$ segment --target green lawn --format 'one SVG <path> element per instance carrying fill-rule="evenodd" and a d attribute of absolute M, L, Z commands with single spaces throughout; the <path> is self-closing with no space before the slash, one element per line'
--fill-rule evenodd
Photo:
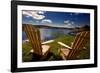
<path fill-rule="evenodd" d="M 61 58 L 59 54 L 58 49 L 62 48 L 62 46 L 57 43 L 59 41 L 64 43 L 70 46 L 71 45 L 71 41 L 72 43 L 74 39 L 74 36 L 68 35 L 61 35 L 63 36 L 58 36 L 60 37 L 56 38 L 54 42 L 53 42 L 46 45 L 50 45 L 50 51 L 53 55 L 49 57 L 51 58 L 48 58 L 48 61 L 53 60 L 59 60 Z M 23 49 L 22 50 L 23 56 L 22 54 L 23 58 L 22 56 L 23 59 L 23 62 L 29 62 L 31 60 L 32 56 L 33 55 L 29 54 L 29 52 L 32 48 L 30 44 L 31 43 L 26 42 L 28 43 L 23 43 L 22 46 Z M 78 59 L 85 59 L 89 58 L 90 50 L 89 41 L 86 46 L 87 49 L 81 51 L 79 57 L 78 55 Z"/>

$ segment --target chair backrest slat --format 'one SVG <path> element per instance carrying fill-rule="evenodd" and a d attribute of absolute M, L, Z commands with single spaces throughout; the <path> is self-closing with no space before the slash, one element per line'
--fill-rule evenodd
<path fill-rule="evenodd" d="M 29 41 L 31 44 L 35 54 L 42 55 L 42 49 L 41 45 L 40 34 L 39 30 L 32 25 L 28 24 L 24 24 L 23 27 L 24 32 L 25 30 L 26 35 L 29 40 Z"/>
<path fill-rule="evenodd" d="M 67 59 L 74 59 L 82 48 L 84 47 L 87 42 L 90 38 L 89 39 L 90 35 L 90 32 L 88 31 L 83 31 L 85 32 L 81 32 L 77 34 L 71 47 L 72 47 L 72 50 L 70 51 L 68 57 L 67 55 Z"/>

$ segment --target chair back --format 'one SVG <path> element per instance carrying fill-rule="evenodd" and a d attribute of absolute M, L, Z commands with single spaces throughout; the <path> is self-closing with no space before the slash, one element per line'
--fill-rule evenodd
<path fill-rule="evenodd" d="M 22 28 L 23 30 L 24 32 L 25 30 L 26 35 L 29 40 L 29 41 L 31 44 L 35 54 L 40 55 L 42 55 L 42 48 L 41 43 L 40 34 L 39 30 L 32 25 L 28 24 L 23 24 Z"/>
<path fill-rule="evenodd" d="M 75 59 L 76 57 L 79 53 L 82 48 L 83 50 L 83 48 L 90 39 L 90 31 L 85 31 L 77 33 L 72 45 L 71 44 L 72 49 L 69 53 L 67 57 L 67 59 Z"/>

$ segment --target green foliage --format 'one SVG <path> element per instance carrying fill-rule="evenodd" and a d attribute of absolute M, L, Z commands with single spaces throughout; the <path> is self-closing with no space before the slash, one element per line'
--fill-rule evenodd
<path fill-rule="evenodd" d="M 78 56 L 78 59 L 89 59 L 90 57 L 90 42 L 87 42 L 87 44 L 85 46 L 86 49 L 81 50 Z"/>
<path fill-rule="evenodd" d="M 31 43 L 25 42 L 27 43 L 23 43 L 22 46 L 22 56 L 23 62 L 26 62 L 31 60 L 32 56 L 30 53 L 30 51 L 32 48 L 30 44 Z"/>
<path fill-rule="evenodd" d="M 60 54 L 58 53 L 58 49 L 62 48 L 63 47 L 56 42 L 60 42 L 59 41 L 64 43 L 70 46 L 70 45 L 74 38 L 73 36 L 69 36 L 68 34 L 68 36 L 64 35 L 65 36 L 62 36 L 56 39 L 55 40 L 54 42 L 47 44 L 51 46 L 50 51 L 51 49 L 51 53 L 52 52 L 56 55 Z"/>

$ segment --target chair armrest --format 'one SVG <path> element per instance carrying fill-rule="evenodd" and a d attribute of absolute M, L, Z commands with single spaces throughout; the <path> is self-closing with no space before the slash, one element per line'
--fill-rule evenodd
<path fill-rule="evenodd" d="M 41 43 L 42 45 L 47 44 L 54 42 L 54 40 L 48 40 L 50 41 L 46 41 Z"/>
<path fill-rule="evenodd" d="M 71 47 L 61 42 L 57 42 L 58 44 L 67 48 L 68 49 L 73 49 Z"/>

